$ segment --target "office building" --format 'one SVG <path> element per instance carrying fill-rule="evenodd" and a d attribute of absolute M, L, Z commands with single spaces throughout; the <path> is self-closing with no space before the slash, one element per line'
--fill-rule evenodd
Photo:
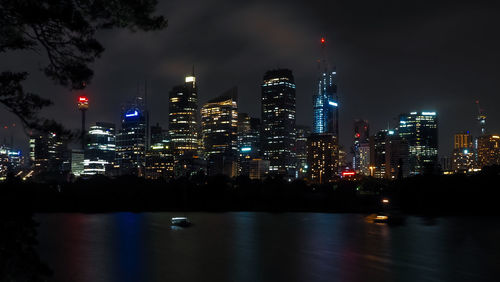
<path fill-rule="evenodd" d="M 293 75 L 291 70 L 285 69 L 277 69 L 266 72 L 263 78 L 261 101 L 262 124 L 261 139 L 261 146 L 263 159 L 270 161 L 269 173 L 272 175 L 278 175 L 290 180 L 296 177 L 296 158 L 294 150 L 296 137 L 295 132 L 296 109 L 295 106 L 295 84 Z"/>
<path fill-rule="evenodd" d="M 438 121 L 436 112 L 412 112 L 408 114 L 401 114 L 399 120 L 399 135 L 408 142 L 410 163 L 410 175 L 420 174 L 426 172 L 432 172 L 436 171 L 438 160 Z"/>
<path fill-rule="evenodd" d="M 307 145 L 308 151 L 307 155 L 308 159 L 308 178 L 311 183 L 316 183 L 321 184 L 328 183 L 336 179 L 339 166 L 338 161 L 340 157 L 336 154 L 339 152 L 337 138 L 332 133 L 324 133 L 322 134 L 311 134 L 308 138 L 308 143 Z"/>
<path fill-rule="evenodd" d="M 67 141 L 54 133 L 44 134 L 32 135 L 30 138 L 30 161 L 35 175 L 43 172 L 60 173 L 63 169 L 63 164 L 68 158 Z"/>
<path fill-rule="evenodd" d="M 260 119 L 251 117 L 246 113 L 238 113 L 238 130 L 237 130 L 239 162 L 238 167 L 238 175 L 244 175 L 248 176 L 250 172 L 250 162 L 254 159 L 260 157 Z"/>
<path fill-rule="evenodd" d="M 354 121 L 354 139 L 352 149 L 352 155 L 353 153 L 352 162 L 352 167 L 358 174 L 361 173 L 361 159 L 360 161 L 361 155 L 360 148 L 362 144 L 369 144 L 369 126 L 368 121 L 358 119 Z"/>
<path fill-rule="evenodd" d="M 460 133 L 454 134 L 454 146 L 452 154 L 450 171 L 459 172 L 469 172 L 473 171 L 476 167 L 476 161 L 477 157 L 476 155 L 476 151 L 473 145 L 471 133 L 467 132 L 462 132 Z M 441 166 L 442 170 L 448 170 Z"/>
<path fill-rule="evenodd" d="M 147 138 L 147 113 L 145 109 L 144 101 L 142 97 L 137 97 L 131 102 L 125 105 L 122 109 L 122 114 L 121 129 L 116 136 L 116 162 L 122 175 L 129 174 L 140 176 L 144 176 L 145 157 Z"/>
<path fill-rule="evenodd" d="M 238 140 L 237 136 L 238 124 L 237 99 L 237 88 L 234 87 L 215 99 L 213 99 L 204 104 L 201 110 L 202 135 L 203 141 L 204 155 L 207 162 L 207 175 L 224 174 L 233 177 L 237 175 L 238 145 Z"/>
<path fill-rule="evenodd" d="M 149 150 L 146 152 L 145 171 L 145 179 L 169 179 L 174 177 L 174 159 L 168 144 L 166 143 L 158 143 L 151 145 Z"/>
<path fill-rule="evenodd" d="M 477 148 L 479 168 L 484 168 L 485 166 L 500 165 L 500 135 L 492 134 L 485 134 L 478 137 L 478 150 Z"/>
<path fill-rule="evenodd" d="M 198 99 L 196 79 L 194 73 L 190 76 L 185 77 L 185 83 L 174 87 L 169 94 L 169 135 L 171 148 L 175 158 L 178 159 L 179 157 L 188 155 L 193 156 L 198 154 L 199 145 L 198 108 Z"/>
<path fill-rule="evenodd" d="M 96 122 L 95 125 L 90 127 L 87 135 L 84 164 L 84 170 L 83 174 L 85 175 L 104 174 L 112 168 L 115 162 L 116 149 L 116 145 L 115 124 L 104 122 Z"/>
<path fill-rule="evenodd" d="M 297 178 L 300 179 L 307 177 L 308 166 L 307 161 L 307 139 L 311 134 L 311 130 L 309 126 L 296 126 L 296 136 L 295 151 L 297 163 L 296 167 L 297 169 Z"/>
<path fill-rule="evenodd" d="M 401 179 L 409 176 L 410 169 L 409 162 L 409 148 L 407 140 L 401 137 L 396 133 L 392 133 L 395 131 L 388 131 L 388 134 L 386 135 L 385 148 L 385 178 L 390 179 Z"/>

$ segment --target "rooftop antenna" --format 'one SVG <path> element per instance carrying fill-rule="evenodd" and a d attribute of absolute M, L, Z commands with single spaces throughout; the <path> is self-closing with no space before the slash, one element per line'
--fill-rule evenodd
<path fill-rule="evenodd" d="M 485 109 L 481 109 L 480 105 L 479 100 L 476 100 L 475 102 L 477 106 L 478 114 L 477 119 L 479 123 L 480 127 L 481 135 L 487 134 L 486 133 L 486 120 L 487 116 L 485 111 L 483 110 Z"/>

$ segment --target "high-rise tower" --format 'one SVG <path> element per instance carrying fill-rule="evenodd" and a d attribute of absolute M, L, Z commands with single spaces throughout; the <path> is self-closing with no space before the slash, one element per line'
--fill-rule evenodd
<path fill-rule="evenodd" d="M 324 38 L 321 39 L 322 57 L 319 61 L 318 68 L 319 72 L 317 93 L 313 97 L 313 133 L 332 133 L 338 137 L 338 99 L 337 90 L 336 73 L 335 68 L 330 68 L 326 59 L 326 53 L 325 48 L 326 42 Z"/>
<path fill-rule="evenodd" d="M 262 123 L 261 142 L 263 158 L 270 161 L 269 174 L 274 175 L 280 175 L 290 179 L 295 178 L 296 163 L 294 150 L 296 134 L 295 133 L 296 110 L 295 99 L 295 84 L 293 75 L 291 70 L 285 69 L 277 69 L 266 72 L 263 78 L 261 102 Z"/>
<path fill-rule="evenodd" d="M 198 108 L 198 102 L 196 78 L 193 71 L 192 75 L 185 77 L 185 83 L 174 87 L 169 94 L 169 133 L 172 151 L 175 157 L 186 155 L 196 155 L 199 148 Z"/>

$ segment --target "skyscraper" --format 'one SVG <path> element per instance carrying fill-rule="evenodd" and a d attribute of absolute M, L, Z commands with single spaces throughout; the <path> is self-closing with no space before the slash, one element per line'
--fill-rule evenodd
<path fill-rule="evenodd" d="M 196 155 L 199 148 L 199 128 L 197 123 L 198 121 L 198 100 L 196 79 L 194 73 L 190 76 L 185 77 L 185 83 L 182 85 L 176 86 L 169 92 L 169 133 L 172 151 L 175 157 L 179 157 L 185 155 Z"/>
<path fill-rule="evenodd" d="M 353 157 L 352 165 L 354 170 L 358 173 L 362 172 L 361 171 L 360 148 L 362 144 L 365 144 L 369 143 L 369 126 L 368 121 L 358 119 L 354 121 L 354 140 L 352 149 Z"/>
<path fill-rule="evenodd" d="M 473 146 L 472 137 L 469 132 L 462 132 L 454 134 L 454 146 L 452 154 L 451 163 L 451 169 L 456 172 L 468 172 L 469 170 L 473 170 L 476 166 L 476 154 L 475 150 Z"/>
<path fill-rule="evenodd" d="M 307 139 L 311 134 L 311 130 L 309 126 L 296 126 L 296 141 L 295 150 L 297 162 L 297 178 L 302 178 L 307 177 L 308 166 L 307 161 Z"/>
<path fill-rule="evenodd" d="M 478 137 L 478 160 L 480 168 L 484 168 L 486 166 L 496 165 L 500 165 L 500 135 L 490 134 L 485 134 Z"/>
<path fill-rule="evenodd" d="M 63 163 L 68 157 L 67 140 L 62 139 L 54 133 L 44 134 L 34 135 L 30 137 L 30 160 L 35 174 L 42 172 L 54 172 L 59 173 L 63 168 Z"/>
<path fill-rule="evenodd" d="M 85 157 L 84 162 L 84 175 L 105 174 L 112 167 L 115 161 L 116 147 L 115 125 L 111 123 L 101 122 L 96 122 L 95 125 L 91 126 L 87 135 L 87 141 L 86 148 L 84 153 Z"/>
<path fill-rule="evenodd" d="M 261 142 L 263 158 L 270 161 L 269 173 L 272 175 L 280 175 L 290 180 L 295 177 L 296 163 L 296 159 L 294 150 L 295 142 L 295 124 L 296 118 L 295 95 L 295 84 L 293 75 L 291 70 L 285 69 L 277 69 L 266 72 L 263 78 L 261 102 L 262 123 Z"/>
<path fill-rule="evenodd" d="M 399 132 L 399 136 L 407 140 L 409 146 L 410 170 L 410 175 L 414 175 L 432 171 L 436 169 L 438 162 L 438 121 L 436 112 L 422 112 L 420 113 L 414 112 L 407 114 L 400 114 Z"/>
<path fill-rule="evenodd" d="M 238 113 L 238 152 L 239 156 L 238 167 L 238 175 L 249 175 L 250 171 L 250 163 L 252 159 L 260 157 L 260 119 L 251 117 L 246 113 Z"/>
<path fill-rule="evenodd" d="M 386 136 L 385 147 L 385 178 L 390 179 L 400 179 L 408 176 L 410 171 L 409 162 L 409 148 L 407 140 L 399 136 L 395 131 L 389 130 Z"/>
<path fill-rule="evenodd" d="M 389 133 L 394 134 L 394 130 L 388 131 L 390 130 L 379 130 L 375 135 L 370 138 L 370 156 L 372 171 L 371 173 L 373 177 L 378 178 L 385 178 L 386 164 L 386 146 L 387 136 Z"/>
<path fill-rule="evenodd" d="M 134 100 L 127 104 L 122 109 L 122 128 L 116 136 L 116 161 L 120 171 L 120 174 L 131 174 L 140 176 L 144 176 L 144 172 L 147 132 L 146 130 L 147 126 L 147 113 L 145 109 L 144 101 L 142 97 L 136 97 Z"/>
<path fill-rule="evenodd" d="M 207 169 L 208 175 L 224 174 L 233 177 L 237 175 L 237 158 L 238 154 L 237 139 L 238 120 L 237 103 L 237 88 L 234 87 L 218 97 L 207 102 L 201 109 L 202 131 L 203 143 L 204 151 L 207 162 Z"/>
<path fill-rule="evenodd" d="M 319 72 L 317 93 L 313 97 L 313 133 L 333 133 L 338 139 L 338 99 L 337 90 L 336 73 L 335 68 L 330 68 L 326 59 L 325 46 L 326 42 L 324 38 L 321 39 L 322 57 L 319 63 Z"/>
<path fill-rule="evenodd" d="M 307 145 L 308 171 L 309 180 L 313 183 L 317 183 L 321 184 L 333 181 L 337 175 L 338 167 L 338 143 L 335 136 L 331 133 L 323 133 L 321 134 L 313 134 L 309 136 Z"/>

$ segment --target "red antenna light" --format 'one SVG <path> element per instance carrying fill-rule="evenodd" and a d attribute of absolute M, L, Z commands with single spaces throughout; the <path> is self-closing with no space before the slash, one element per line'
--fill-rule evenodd
<path fill-rule="evenodd" d="M 321 39 L 321 43 L 324 44 L 325 42 L 325 38 L 323 36 Z"/>

